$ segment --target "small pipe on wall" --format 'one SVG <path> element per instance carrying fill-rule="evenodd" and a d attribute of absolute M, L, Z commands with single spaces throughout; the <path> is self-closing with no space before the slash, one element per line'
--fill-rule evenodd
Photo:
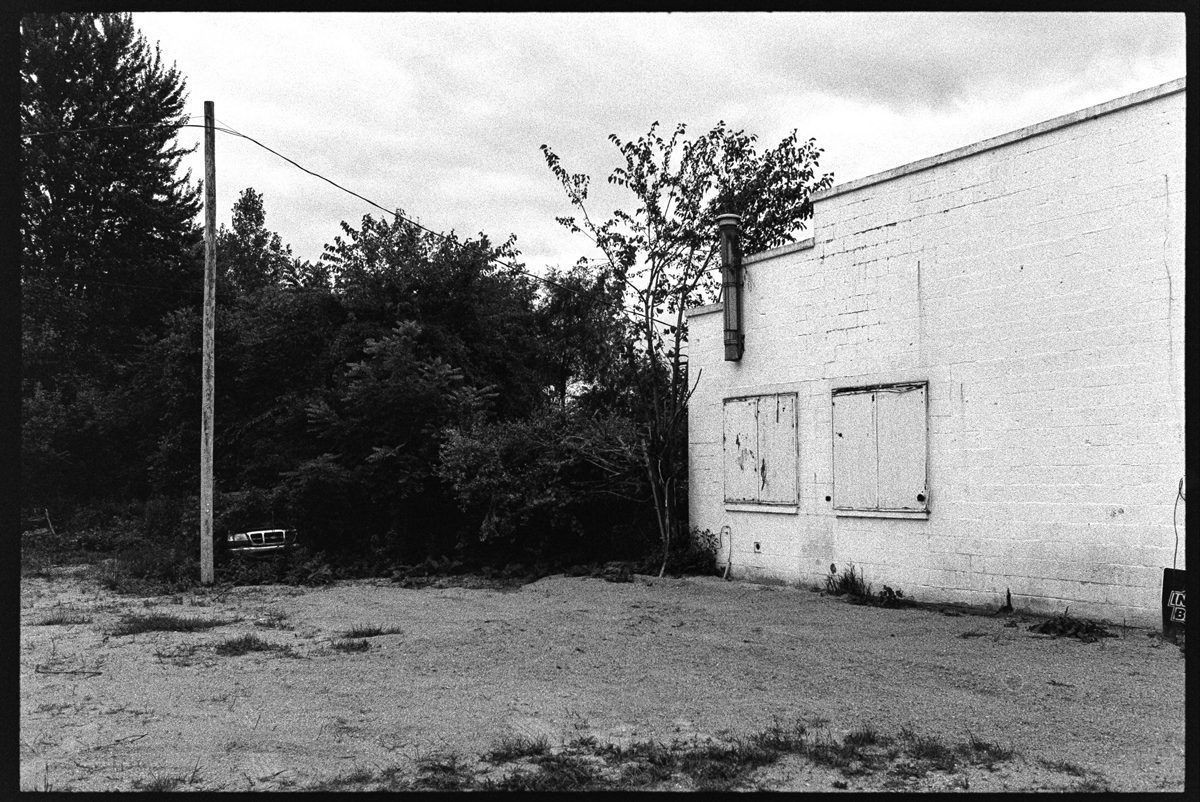
<path fill-rule="evenodd" d="M 739 361 L 744 351 L 744 333 L 742 329 L 742 257 L 740 243 L 740 229 L 741 215 L 728 213 L 717 216 L 717 223 L 720 234 L 720 247 L 722 262 L 722 294 L 724 309 L 724 344 L 726 361 Z"/>

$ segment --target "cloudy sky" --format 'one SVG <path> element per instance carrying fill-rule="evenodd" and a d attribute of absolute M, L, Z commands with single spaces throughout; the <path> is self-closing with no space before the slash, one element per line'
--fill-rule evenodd
<path fill-rule="evenodd" d="M 1183 14 L 1081 13 L 657 13 L 653 14 L 247 13 L 134 13 L 134 22 L 187 79 L 190 111 L 202 121 L 204 100 L 214 101 L 216 119 L 389 209 L 398 208 L 431 229 L 503 239 L 514 233 L 525 264 L 534 271 L 595 256 L 585 238 L 565 232 L 553 219 L 571 211 L 538 146 L 549 143 L 568 170 L 592 175 L 596 210 L 606 216 L 627 200 L 604 182 L 619 156 L 607 137 L 637 138 L 657 119 L 667 128 L 684 121 L 695 135 L 722 121 L 758 135 L 761 149 L 774 146 L 793 129 L 824 148 L 819 169 L 847 182 L 1186 75 Z M 218 221 L 229 224 L 232 204 L 245 186 L 264 193 L 268 224 L 299 256 L 315 260 L 345 220 L 354 225 L 373 208 L 244 140 L 217 134 Z M 204 174 L 202 146 L 186 163 L 196 179 Z M 183 129 L 183 142 L 202 143 L 200 129 Z"/>

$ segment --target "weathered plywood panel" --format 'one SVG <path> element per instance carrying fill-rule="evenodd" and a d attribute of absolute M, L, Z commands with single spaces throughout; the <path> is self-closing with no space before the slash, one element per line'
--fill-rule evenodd
<path fill-rule="evenodd" d="M 723 447 L 725 502 L 752 502 L 757 500 L 760 481 L 758 455 L 757 399 L 728 399 L 724 404 Z"/>
<path fill-rule="evenodd" d="M 833 433 L 834 507 L 841 509 L 874 509 L 877 505 L 877 457 L 873 394 L 868 392 L 833 396 L 832 404 Z"/>
<path fill-rule="evenodd" d="M 878 504 L 882 510 L 926 510 L 926 459 L 927 447 L 926 386 L 881 389 L 876 392 L 875 408 L 878 444 Z"/>
<path fill-rule="evenodd" d="M 797 504 L 797 442 L 796 397 L 793 393 L 759 397 L 758 402 L 758 416 L 759 468 L 760 477 L 759 490 L 759 503 L 776 504 Z"/>

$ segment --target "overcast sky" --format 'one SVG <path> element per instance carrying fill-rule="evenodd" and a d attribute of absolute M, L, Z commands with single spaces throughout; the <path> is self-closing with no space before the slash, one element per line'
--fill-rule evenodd
<path fill-rule="evenodd" d="M 553 218 L 572 213 L 538 146 L 549 143 L 569 171 L 591 174 L 599 214 L 630 204 L 604 181 L 619 157 L 607 135 L 636 139 L 657 119 L 667 128 L 684 121 L 695 135 L 722 121 L 759 136 L 760 149 L 772 148 L 793 129 L 824 149 L 819 169 L 847 182 L 1186 75 L 1183 14 L 1081 13 L 658 13 L 652 14 L 250 13 L 134 13 L 134 22 L 187 79 L 190 112 L 202 123 L 204 100 L 214 101 L 216 119 L 389 209 L 399 208 L 429 228 L 501 240 L 514 233 L 525 264 L 534 271 L 596 255 L 585 238 L 565 232 Z M 347 220 L 357 228 L 362 215 L 383 213 L 244 140 L 217 134 L 218 221 L 228 225 L 237 195 L 249 186 L 264 194 L 268 228 L 278 232 L 298 256 L 315 260 Z M 202 146 L 187 160 L 194 179 L 203 176 Z M 184 143 L 202 143 L 201 129 L 183 129 Z"/>

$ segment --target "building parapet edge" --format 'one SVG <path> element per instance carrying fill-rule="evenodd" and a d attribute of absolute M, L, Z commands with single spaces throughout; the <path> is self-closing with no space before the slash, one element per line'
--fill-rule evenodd
<path fill-rule="evenodd" d="M 722 311 L 723 307 L 721 303 L 717 303 L 696 307 L 685 310 L 685 317 L 689 318 L 695 316 L 713 313 Z"/>
<path fill-rule="evenodd" d="M 815 202 L 934 167 L 1078 123 L 1186 90 L 1186 76 L 1162 84 L 1003 134 L 838 185 L 814 194 L 811 199 Z M 815 236 L 743 257 L 744 265 L 763 261 L 790 253 L 813 248 L 815 244 Z M 685 310 L 686 317 L 708 314 L 723 310 L 720 303 Z"/>
<path fill-rule="evenodd" d="M 752 264 L 791 253 L 815 248 L 815 238 L 810 236 L 802 240 L 782 245 L 768 250 L 743 257 L 742 265 Z M 718 303 L 693 308 L 685 310 L 685 316 L 689 317 L 717 312 L 722 310 L 722 304 Z"/>
<path fill-rule="evenodd" d="M 743 266 L 794 252 L 813 248 L 815 244 L 815 239 L 812 235 L 805 239 L 789 243 L 764 251 L 744 256 L 742 260 Z"/>
<path fill-rule="evenodd" d="M 1102 103 L 939 154 L 841 184 L 813 194 L 813 203 L 902 176 L 920 171 L 1019 141 L 1182 91 L 1186 90 L 1186 76 Z"/>

